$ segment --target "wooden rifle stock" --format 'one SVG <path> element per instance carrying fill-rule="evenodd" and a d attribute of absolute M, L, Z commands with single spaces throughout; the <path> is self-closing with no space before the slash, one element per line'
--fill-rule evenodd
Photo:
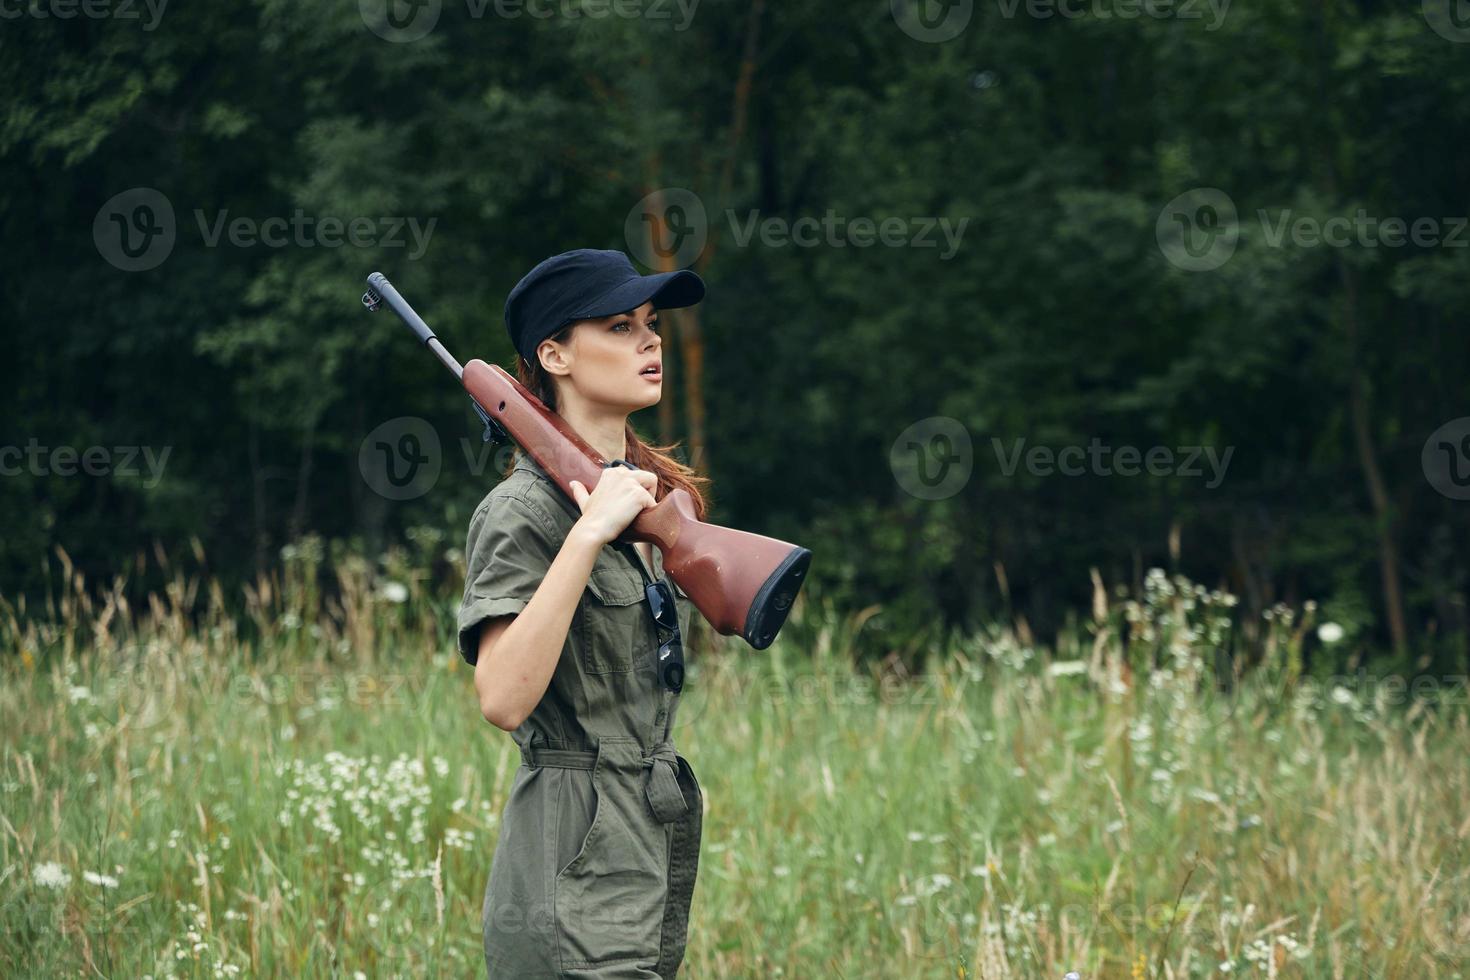
<path fill-rule="evenodd" d="M 811 562 L 811 551 L 781 540 L 698 521 L 689 493 L 675 488 L 654 506 L 644 509 L 617 538 L 621 541 L 647 541 L 662 549 L 665 571 L 685 592 L 720 635 L 739 635 L 757 650 L 768 648 L 784 623 Z M 432 351 L 459 378 L 486 424 L 486 439 L 508 436 L 533 457 L 569 499 L 574 499 L 569 486 L 574 479 L 592 491 L 608 466 L 615 464 L 600 455 L 551 410 L 504 369 L 476 359 L 461 367 L 381 272 L 371 274 L 363 303 L 372 311 L 386 301 Z"/>

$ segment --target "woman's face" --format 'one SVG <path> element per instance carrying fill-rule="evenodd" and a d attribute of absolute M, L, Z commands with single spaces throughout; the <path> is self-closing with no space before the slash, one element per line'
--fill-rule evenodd
<path fill-rule="evenodd" d="M 629 412 L 658 403 L 662 389 L 662 354 L 657 311 L 650 300 L 630 313 L 575 322 L 566 345 L 559 345 L 562 365 L 561 383 L 573 389 L 581 399 Z M 650 365 L 658 366 L 651 372 L 643 372 Z"/>

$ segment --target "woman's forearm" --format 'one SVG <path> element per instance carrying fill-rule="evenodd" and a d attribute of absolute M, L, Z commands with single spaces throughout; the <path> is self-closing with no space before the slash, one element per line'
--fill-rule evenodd
<path fill-rule="evenodd" d="M 541 700 L 553 675 L 576 608 L 604 542 L 580 519 L 572 528 L 529 603 L 507 623 L 494 628 L 487 622 L 481 632 L 474 681 L 482 712 L 488 721 L 509 732 L 518 727 Z"/>

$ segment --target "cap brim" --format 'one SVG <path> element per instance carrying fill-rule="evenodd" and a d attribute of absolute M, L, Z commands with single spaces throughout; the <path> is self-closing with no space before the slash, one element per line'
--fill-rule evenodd
<path fill-rule="evenodd" d="M 701 277 L 689 270 L 678 271 L 634 277 L 598 297 L 579 314 L 579 318 L 597 318 L 631 312 L 651 300 L 657 309 L 675 309 L 695 305 L 705 297 L 705 285 Z"/>

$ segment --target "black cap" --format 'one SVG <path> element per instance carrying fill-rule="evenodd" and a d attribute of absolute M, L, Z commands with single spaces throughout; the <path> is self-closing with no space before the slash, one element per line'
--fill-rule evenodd
<path fill-rule="evenodd" d="M 577 249 L 549 257 L 526 274 L 509 293 L 504 308 L 505 326 L 515 348 L 528 363 L 534 364 L 537 345 L 572 321 L 630 312 L 651 299 L 658 309 L 673 309 L 695 305 L 705 297 L 705 283 L 695 272 L 684 270 L 646 275 L 639 274 L 626 254 L 617 250 Z"/>

